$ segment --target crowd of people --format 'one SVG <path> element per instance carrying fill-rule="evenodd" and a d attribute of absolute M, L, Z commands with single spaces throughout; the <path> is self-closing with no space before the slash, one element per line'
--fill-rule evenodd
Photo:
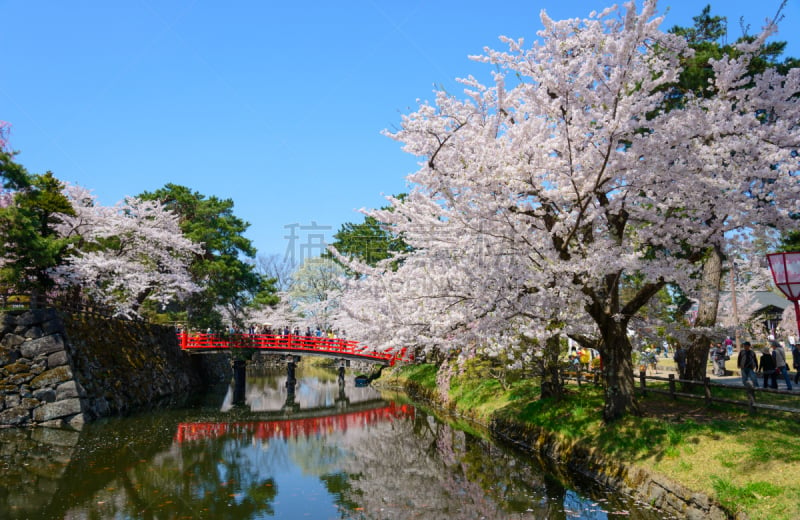
<path fill-rule="evenodd" d="M 579 381 L 589 378 L 593 379 L 596 384 L 601 379 L 602 361 L 598 351 L 587 348 L 578 348 L 568 354 L 567 368 L 569 372 L 574 372 Z"/>
<path fill-rule="evenodd" d="M 737 357 L 737 365 L 744 385 L 759 386 L 759 374 L 762 378 L 762 388 L 778 389 L 778 379 L 783 379 L 787 390 L 793 390 L 792 379 L 790 375 L 791 368 L 795 369 L 794 380 L 794 385 L 800 384 L 800 343 L 793 337 L 789 339 L 788 346 L 791 357 L 791 367 L 789 363 L 789 357 L 783 345 L 773 338 L 769 340 L 769 346 L 762 348 L 759 354 L 753 348 L 749 341 L 744 341 Z M 716 371 L 714 375 L 724 375 L 724 360 L 731 357 L 727 354 L 722 358 L 721 351 L 726 348 L 719 343 L 711 349 L 712 360 L 722 368 L 722 374 Z"/>
<path fill-rule="evenodd" d="M 777 389 L 779 381 L 783 381 L 787 390 L 792 390 L 794 386 L 800 385 L 800 343 L 793 337 L 788 338 L 786 348 L 772 336 L 768 341 L 768 346 L 756 351 L 748 340 L 743 342 L 736 358 L 736 366 L 739 370 L 743 384 L 758 387 Z M 734 341 L 729 337 L 722 341 L 709 346 L 709 361 L 714 376 L 730 375 L 726 368 L 726 362 L 734 358 Z M 681 346 L 673 346 L 672 351 L 677 371 L 680 377 L 684 377 L 687 363 L 687 350 Z M 640 352 L 640 369 L 644 370 L 649 367 L 655 368 L 654 355 L 651 349 L 647 348 Z M 790 377 L 794 369 L 794 378 Z"/>
<path fill-rule="evenodd" d="M 324 329 L 317 327 L 313 330 L 307 326 L 303 332 L 299 326 L 291 327 L 287 325 L 282 327 L 274 327 L 268 323 L 261 326 L 253 324 L 244 329 L 233 325 L 229 326 L 225 332 L 230 335 L 246 334 L 253 335 L 292 336 L 321 337 L 332 339 L 345 339 L 345 332 L 334 329 Z M 215 331 L 209 327 L 204 333 L 214 335 Z M 178 325 L 175 330 L 179 333 L 183 330 L 182 326 Z"/>

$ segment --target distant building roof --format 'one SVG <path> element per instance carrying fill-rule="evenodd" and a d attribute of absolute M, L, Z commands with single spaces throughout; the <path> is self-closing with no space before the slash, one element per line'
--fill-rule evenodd
<path fill-rule="evenodd" d="M 792 303 L 781 295 L 771 291 L 758 291 L 755 295 L 756 299 L 762 306 L 762 308 L 769 306 L 777 307 L 783 310 L 787 308 Z"/>
<path fill-rule="evenodd" d="M 781 295 L 772 291 L 755 291 L 754 296 L 759 305 L 757 313 L 769 307 L 776 307 L 782 310 L 784 310 L 792 303 Z M 727 295 L 729 291 L 721 291 L 721 294 Z"/>

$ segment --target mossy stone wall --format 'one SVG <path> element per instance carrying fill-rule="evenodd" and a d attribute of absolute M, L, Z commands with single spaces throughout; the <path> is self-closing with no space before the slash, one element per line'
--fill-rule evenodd
<path fill-rule="evenodd" d="M 223 382 L 230 379 L 230 361 L 227 355 L 192 356 L 180 350 L 173 327 L 80 314 L 60 313 L 52 309 L 0 313 L 0 427 L 38 425 L 80 428 L 84 422 L 107 416 L 120 415 L 155 406 L 202 390 L 206 382 Z"/>

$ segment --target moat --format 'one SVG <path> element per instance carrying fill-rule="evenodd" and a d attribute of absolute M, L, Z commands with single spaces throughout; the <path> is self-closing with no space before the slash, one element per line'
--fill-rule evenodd
<path fill-rule="evenodd" d="M 15 519 L 155 518 L 302 519 L 597 519 L 614 518 L 657 519 L 665 515 L 583 481 L 560 482 L 524 456 L 466 431 L 394 394 L 382 393 L 372 387 L 356 388 L 350 372 L 341 386 L 334 371 L 300 367 L 294 393 L 287 392 L 285 372 L 249 372 L 243 403 L 233 403 L 233 387 L 218 389 L 180 407 L 89 423 L 81 432 L 41 428 L 0 430 L 0 518 Z"/>

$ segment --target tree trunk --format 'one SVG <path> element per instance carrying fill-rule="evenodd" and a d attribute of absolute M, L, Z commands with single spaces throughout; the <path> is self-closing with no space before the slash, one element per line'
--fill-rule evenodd
<path fill-rule="evenodd" d="M 560 336 L 555 336 L 547 339 L 541 360 L 542 367 L 541 384 L 541 398 L 552 398 L 559 401 L 563 396 L 563 385 L 559 374 Z"/>
<path fill-rule="evenodd" d="M 719 247 L 715 246 L 709 250 L 703 266 L 700 295 L 697 315 L 694 324 L 695 330 L 690 336 L 690 343 L 687 349 L 687 360 L 685 378 L 696 381 L 702 381 L 706 374 L 709 355 L 709 346 L 713 339 L 707 329 L 712 327 L 716 324 L 719 299 L 719 294 L 722 276 L 722 266 L 723 256 Z"/>
<path fill-rule="evenodd" d="M 627 335 L 627 320 L 617 320 L 610 318 L 602 326 L 600 332 L 604 340 L 601 353 L 602 371 L 605 384 L 605 403 L 603 413 L 603 419 L 607 422 L 612 422 L 627 414 L 640 415 L 640 409 L 635 397 L 635 384 L 633 375 L 632 356 L 632 348 Z"/>

